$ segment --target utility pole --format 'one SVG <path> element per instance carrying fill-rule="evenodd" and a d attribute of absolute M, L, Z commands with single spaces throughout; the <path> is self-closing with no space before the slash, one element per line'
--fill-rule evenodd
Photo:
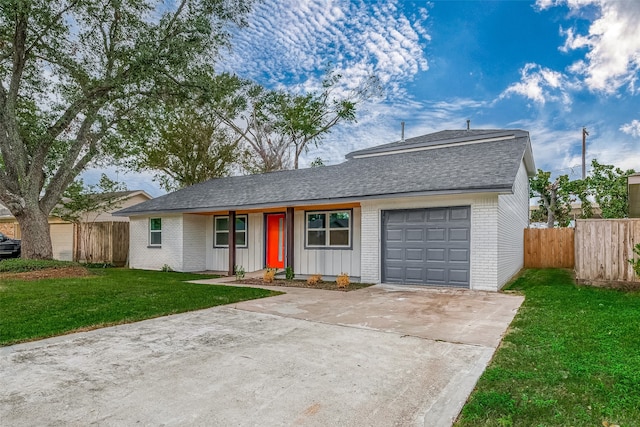
<path fill-rule="evenodd" d="M 585 161 L 586 153 L 586 138 L 589 134 L 587 131 L 586 127 L 583 127 L 582 130 L 582 179 L 584 180 L 586 177 L 586 159 Z"/>

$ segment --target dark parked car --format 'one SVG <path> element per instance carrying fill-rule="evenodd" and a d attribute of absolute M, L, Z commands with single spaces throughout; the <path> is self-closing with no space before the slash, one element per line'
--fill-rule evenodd
<path fill-rule="evenodd" d="M 0 259 L 5 258 L 16 258 L 20 257 L 21 253 L 21 241 L 19 240 L 11 239 L 4 235 L 5 234 L 0 233 Z"/>

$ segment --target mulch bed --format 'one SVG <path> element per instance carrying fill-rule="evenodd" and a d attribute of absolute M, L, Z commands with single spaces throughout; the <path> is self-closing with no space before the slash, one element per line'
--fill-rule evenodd
<path fill-rule="evenodd" d="M 86 268 L 78 266 L 71 266 L 73 267 L 56 268 L 25 272 L 15 273 L 0 273 L 0 280 L 4 279 L 35 280 L 45 279 L 64 278 L 85 277 L 91 275 L 91 274 Z"/>
<path fill-rule="evenodd" d="M 248 284 L 258 286 L 269 286 L 292 287 L 316 289 L 342 291 L 352 291 L 374 285 L 367 283 L 352 283 L 346 288 L 338 288 L 336 282 L 322 281 L 314 285 L 309 284 L 303 280 L 294 280 L 276 279 L 270 283 L 265 282 L 262 278 L 246 278 L 248 279 L 237 280 L 230 283 Z"/>

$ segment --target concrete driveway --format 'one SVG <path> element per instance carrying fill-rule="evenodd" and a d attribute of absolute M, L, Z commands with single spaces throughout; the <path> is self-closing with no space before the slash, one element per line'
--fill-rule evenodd
<path fill-rule="evenodd" d="M 523 297 L 492 293 L 377 286 L 349 293 L 288 288 L 285 295 L 155 319 L 35 342 L 0 348 L 0 424 L 18 426 L 152 425 L 251 426 L 446 426 L 452 423 L 491 357 Z"/>

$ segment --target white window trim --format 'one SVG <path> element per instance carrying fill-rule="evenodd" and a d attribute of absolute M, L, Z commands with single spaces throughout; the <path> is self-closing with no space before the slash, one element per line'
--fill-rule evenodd
<path fill-rule="evenodd" d="M 229 218 L 229 215 L 215 215 L 213 221 L 213 248 L 227 248 L 230 246 L 227 244 L 223 245 L 221 244 L 217 244 L 217 233 L 222 233 L 224 232 L 229 233 L 230 230 L 224 230 L 218 231 L 216 228 L 216 220 L 219 218 Z M 245 230 L 241 230 L 240 233 L 245 233 L 245 241 L 244 245 L 238 245 L 236 240 L 236 248 L 248 248 L 248 233 L 249 223 L 247 214 L 239 214 L 241 215 L 236 215 L 236 219 L 241 218 L 245 218 Z M 239 232 L 240 231 L 236 230 L 236 237 Z"/>
<path fill-rule="evenodd" d="M 151 217 L 153 218 L 149 218 L 149 223 L 148 221 L 149 229 L 149 238 L 148 242 L 150 247 L 161 247 L 162 245 L 162 218 L 160 217 Z M 157 220 L 156 219 L 160 220 L 160 229 L 158 230 L 152 230 L 151 224 L 153 220 Z M 154 233 L 160 235 L 160 243 L 152 243 L 152 236 Z"/>
<path fill-rule="evenodd" d="M 319 211 L 305 211 L 305 223 L 304 227 L 305 231 L 305 249 L 352 249 L 353 223 L 353 209 L 337 209 L 339 210 Z M 332 229 L 330 227 L 330 215 L 337 213 L 349 213 L 348 241 L 348 245 L 330 245 L 330 232 Z M 309 215 L 313 215 L 315 214 L 325 214 L 325 228 L 309 229 L 308 227 L 309 219 Z M 325 245 L 310 245 L 308 241 L 308 235 L 309 231 L 325 231 Z M 333 230 L 346 230 L 343 228 L 335 228 Z"/>

